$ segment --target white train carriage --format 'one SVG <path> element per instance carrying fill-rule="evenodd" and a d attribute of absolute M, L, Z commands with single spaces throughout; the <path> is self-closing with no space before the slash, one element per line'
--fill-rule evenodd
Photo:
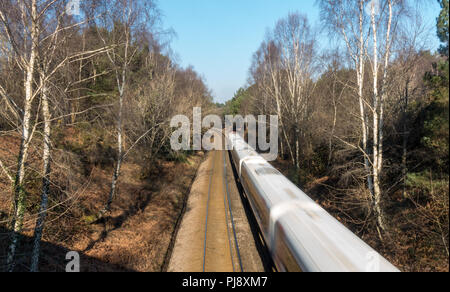
<path fill-rule="evenodd" d="M 329 272 L 398 272 L 399 270 L 327 212 L 253 150 L 240 135 L 233 132 L 227 134 L 227 138 L 233 147 L 232 154 L 233 161 L 250 204 L 277 268 L 280 271 Z"/>

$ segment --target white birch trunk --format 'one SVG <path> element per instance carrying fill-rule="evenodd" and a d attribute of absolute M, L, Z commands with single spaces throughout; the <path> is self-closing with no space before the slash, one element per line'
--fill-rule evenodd
<path fill-rule="evenodd" d="M 119 180 L 121 168 L 124 156 L 123 153 L 123 110 L 124 98 L 127 80 L 128 69 L 128 65 L 131 60 L 129 54 L 129 48 L 131 44 L 131 27 L 127 26 L 125 29 L 125 40 L 124 61 L 122 69 L 120 73 L 116 69 L 116 75 L 117 85 L 119 93 L 119 105 L 117 125 L 117 140 L 118 152 L 116 166 L 112 179 L 110 192 L 108 200 L 105 208 L 103 211 L 103 213 L 110 211 L 113 200 L 116 192 L 118 180 Z M 131 6 L 128 9 L 128 18 L 130 17 L 131 11 Z M 117 65 L 113 63 L 114 66 Z"/>
<path fill-rule="evenodd" d="M 371 19 L 373 34 L 373 71 L 372 69 L 373 77 L 373 106 L 372 110 L 373 114 L 373 159 L 372 163 L 373 165 L 372 170 L 374 188 L 373 199 L 373 203 L 378 225 L 383 231 L 385 230 L 384 215 L 381 205 L 381 201 L 380 172 L 382 165 L 381 157 L 382 157 L 380 146 L 380 135 L 381 131 L 380 127 L 381 107 L 380 96 L 378 90 L 378 54 L 377 31 L 377 27 L 375 15 L 375 6 L 372 4 L 371 13 Z"/>
<path fill-rule="evenodd" d="M 44 225 L 48 207 L 48 198 L 50 187 L 51 159 L 51 142 L 50 138 L 51 132 L 51 115 L 49 105 L 48 94 L 44 74 L 41 72 L 40 82 L 42 94 L 42 113 L 44 121 L 44 130 L 43 153 L 43 183 L 41 197 L 41 202 L 38 217 L 35 228 L 34 236 L 34 243 L 32 255 L 30 272 L 38 272 L 40 246 Z"/>
<path fill-rule="evenodd" d="M 38 38 L 37 9 L 37 5 L 36 0 L 32 0 L 31 5 L 31 45 L 29 59 L 26 65 L 26 78 L 24 86 L 25 90 L 24 112 L 23 117 L 21 143 L 17 166 L 17 171 L 14 186 L 14 215 L 13 213 L 11 240 L 7 257 L 7 269 L 10 273 L 14 270 L 15 266 L 14 260 L 19 239 L 19 234 L 22 230 L 23 224 L 23 220 L 25 209 L 25 193 L 23 188 L 23 184 L 25 173 L 25 163 L 27 159 L 30 140 L 31 140 L 31 131 L 30 127 L 33 92 L 33 80 L 35 69 L 36 55 Z"/>
<path fill-rule="evenodd" d="M 366 115 L 363 97 L 364 81 L 364 53 L 365 49 L 364 40 L 364 30 L 363 26 L 364 8 L 364 1 L 360 1 L 359 12 L 359 51 L 357 65 L 357 72 L 358 94 L 358 98 L 360 109 L 360 115 L 362 134 L 362 148 L 364 156 L 364 166 L 367 177 L 367 183 L 370 194 L 372 199 L 374 191 L 373 182 L 371 171 L 371 167 L 369 159 L 368 136 L 368 123 Z"/>
<path fill-rule="evenodd" d="M 123 87 L 120 89 L 119 104 L 119 109 L 117 125 L 117 139 L 118 155 L 116 165 L 111 184 L 110 192 L 107 204 L 104 211 L 109 212 L 116 192 L 116 190 L 118 181 L 120 174 L 121 167 L 123 158 L 123 134 L 122 127 L 123 127 L 122 123 L 123 101 L 123 92 L 124 94 Z"/>

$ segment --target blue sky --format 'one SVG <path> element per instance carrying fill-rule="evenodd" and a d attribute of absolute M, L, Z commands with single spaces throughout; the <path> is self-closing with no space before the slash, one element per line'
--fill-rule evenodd
<path fill-rule="evenodd" d="M 290 12 L 298 11 L 308 15 L 311 25 L 316 27 L 320 26 L 319 9 L 315 4 L 315 0 L 159 0 L 158 3 L 163 15 L 164 26 L 174 30 L 176 35 L 171 44 L 172 49 L 177 55 L 182 66 L 192 65 L 204 78 L 208 86 L 212 89 L 215 101 L 223 102 L 233 97 L 234 93 L 238 88 L 246 85 L 252 55 L 258 48 L 263 39 L 268 28 L 272 28 L 278 19 L 284 17 Z M 436 0 L 428 0 L 422 9 L 425 15 L 425 21 L 433 26 L 440 9 Z M 327 42 L 325 36 L 321 36 L 321 44 L 327 46 Z M 435 37 L 436 47 L 438 42 Z"/>

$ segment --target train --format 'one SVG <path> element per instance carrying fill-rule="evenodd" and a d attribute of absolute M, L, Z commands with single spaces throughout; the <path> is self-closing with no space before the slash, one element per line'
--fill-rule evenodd
<path fill-rule="evenodd" d="M 231 131 L 226 133 L 225 137 L 230 146 L 232 160 L 242 186 L 260 230 L 277 270 L 281 272 L 400 272 L 397 268 L 331 215 L 270 164 L 259 154 L 245 142 L 244 138 L 235 132 Z"/>

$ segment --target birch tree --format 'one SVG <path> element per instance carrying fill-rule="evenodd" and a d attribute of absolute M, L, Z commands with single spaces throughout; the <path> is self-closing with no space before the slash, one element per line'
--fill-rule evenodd
<path fill-rule="evenodd" d="M 286 151 L 289 151 L 293 166 L 295 164 L 295 158 L 293 149 L 287 135 L 287 129 L 285 125 L 286 116 L 282 106 L 280 89 L 282 82 L 280 58 L 280 50 L 268 34 L 267 40 L 262 43 L 258 51 L 254 54 L 252 68 L 250 69 L 252 81 L 256 84 L 257 89 L 254 101 L 259 104 L 263 103 L 267 110 L 264 114 L 271 113 L 278 115 L 282 134 L 280 140 L 282 157 Z M 264 102 L 258 102 L 262 96 Z"/>
<path fill-rule="evenodd" d="M 0 12 L 0 18 L 3 29 L 6 33 L 8 42 L 6 45 L 11 46 L 15 59 L 25 76 L 23 84 L 24 93 L 20 132 L 21 136 L 20 148 L 18 156 L 17 168 L 13 184 L 13 216 L 11 224 L 12 229 L 11 236 L 11 242 L 7 258 L 8 271 L 13 271 L 14 267 L 14 259 L 19 238 L 19 233 L 22 231 L 25 208 L 25 198 L 26 194 L 24 188 L 25 164 L 27 160 L 30 143 L 34 133 L 31 121 L 33 116 L 32 109 L 32 105 L 38 92 L 33 86 L 37 53 L 37 47 L 39 40 L 39 23 L 40 17 L 37 0 L 24 0 L 22 1 L 2 1 Z M 16 22 L 19 16 L 20 22 Z"/>
<path fill-rule="evenodd" d="M 354 88 L 359 106 L 359 121 L 361 132 L 360 143 L 352 146 L 357 149 L 362 153 L 366 175 L 367 185 L 371 196 L 374 193 L 373 182 L 371 175 L 371 167 L 369 153 L 369 128 L 367 112 L 367 104 L 364 98 L 364 90 L 366 53 L 369 32 L 367 28 L 367 16 L 365 13 L 366 0 L 360 0 L 356 3 L 353 1 L 340 0 L 334 1 L 320 1 L 322 18 L 326 21 L 325 24 L 331 33 L 336 33 L 341 36 L 348 53 L 352 61 L 355 72 L 356 88 Z"/>
<path fill-rule="evenodd" d="M 315 41 L 306 16 L 294 12 L 278 22 L 273 31 L 267 35 L 266 40 L 255 55 L 251 71 L 253 80 L 260 89 L 258 93 L 262 95 L 266 103 L 269 96 L 273 102 L 274 107 L 273 111 L 279 116 L 282 135 L 281 150 L 284 154 L 286 147 L 293 165 L 299 170 L 300 166 L 300 144 L 305 141 L 305 126 L 310 115 L 310 101 L 314 86 L 312 79 L 314 73 L 315 47 Z"/>
<path fill-rule="evenodd" d="M 77 51 L 65 48 L 64 45 L 71 36 L 78 32 L 77 28 L 86 21 L 76 22 L 67 13 L 67 1 L 63 0 L 57 1 L 19 0 L 21 1 L 3 1 L 0 11 L 2 30 L 6 32 L 7 42 L 1 51 L 6 51 L 8 47 L 12 48 L 11 55 L 25 76 L 23 86 L 24 97 L 23 108 L 17 110 L 22 113 L 21 122 L 21 144 L 18 159 L 16 175 L 13 181 L 14 198 L 13 213 L 11 228 L 11 242 L 7 259 L 8 271 L 13 271 L 15 266 L 15 256 L 19 241 L 19 235 L 22 230 L 25 211 L 26 192 L 24 182 L 29 147 L 35 133 L 42 129 L 43 143 L 42 148 L 43 180 L 40 209 L 35 229 L 35 241 L 32 256 L 31 271 L 37 271 L 41 239 L 47 210 L 50 185 L 51 163 L 51 125 L 52 119 L 61 119 L 61 117 L 52 117 L 50 105 L 50 85 L 54 84 L 51 79 L 61 71 L 66 64 L 82 59 L 87 59 L 102 52 L 104 48 L 97 49 L 90 51 Z M 19 107 L 8 97 L 8 92 L 2 84 L 1 93 L 14 110 Z M 61 92 L 67 91 L 72 85 L 63 84 Z M 41 123 L 39 119 L 39 111 L 42 111 Z"/>
<path fill-rule="evenodd" d="M 386 0 L 379 3 L 376 0 L 369 3 L 370 7 L 372 38 L 372 50 L 371 61 L 373 94 L 372 101 L 371 112 L 373 124 L 372 145 L 372 173 L 374 189 L 373 197 L 374 203 L 374 209 L 376 213 L 378 225 L 384 232 L 387 229 L 385 216 L 382 206 L 382 192 L 380 179 L 383 168 L 384 123 L 385 115 L 385 104 L 387 97 L 388 72 L 391 59 L 392 43 L 395 37 L 400 17 L 404 12 L 405 8 L 402 0 Z M 382 61 L 379 63 L 378 58 Z"/>
<path fill-rule="evenodd" d="M 117 155 L 115 168 L 113 173 L 108 200 L 104 209 L 100 213 L 102 214 L 109 211 L 115 195 L 125 153 L 124 148 L 124 141 L 125 137 L 123 121 L 124 105 L 125 99 L 129 94 L 130 72 L 132 63 L 135 59 L 140 47 L 135 43 L 137 34 L 144 32 L 150 32 L 157 20 L 157 11 L 152 1 L 121 0 L 102 2 L 98 8 L 101 13 L 100 21 L 97 24 L 98 34 L 100 38 L 105 46 L 111 46 L 115 47 L 107 52 L 107 56 L 114 74 L 118 93 L 116 119 Z M 130 144 L 136 144 L 135 140 Z"/>
<path fill-rule="evenodd" d="M 74 62 L 78 59 L 84 59 L 97 51 L 87 52 L 83 51 L 77 52 L 63 49 L 71 35 L 70 30 L 76 33 L 75 29 L 82 23 L 73 23 L 66 13 L 66 4 L 64 1 L 47 3 L 46 10 L 41 11 L 42 19 L 40 22 L 39 39 L 37 50 L 37 64 L 36 69 L 38 78 L 39 90 L 43 128 L 42 134 L 43 138 L 42 147 L 42 178 L 41 201 L 34 231 L 34 242 L 32 254 L 30 271 L 37 272 L 39 264 L 40 243 L 42 238 L 47 212 L 51 181 L 51 134 L 52 114 L 50 96 L 50 90 L 51 84 L 57 84 L 52 79 L 67 63 Z M 71 113 L 72 116 L 76 113 Z"/>
<path fill-rule="evenodd" d="M 339 34 L 343 43 L 346 47 L 347 51 L 353 62 L 356 74 L 357 96 L 360 108 L 361 142 L 356 143 L 342 140 L 345 144 L 357 149 L 362 153 L 368 188 L 370 193 L 372 204 L 372 210 L 376 217 L 378 229 L 387 230 L 382 205 L 381 175 L 383 166 L 383 145 L 384 105 L 386 98 L 386 86 L 388 78 L 388 68 L 390 63 L 392 43 L 400 16 L 403 11 L 403 1 L 399 0 L 371 1 L 361 0 L 356 3 L 345 0 L 324 0 L 320 2 L 322 15 L 326 25 L 331 32 Z M 366 63 L 370 65 L 371 73 L 371 95 L 368 99 L 364 93 L 366 89 L 365 76 Z"/>
<path fill-rule="evenodd" d="M 309 116 L 309 107 L 313 84 L 312 79 L 314 67 L 313 65 L 315 54 L 315 42 L 306 16 L 296 13 L 287 15 L 288 17 L 279 21 L 274 30 L 274 40 L 276 45 L 280 51 L 280 68 L 283 79 L 282 87 L 278 89 L 282 93 L 281 103 L 289 115 L 288 118 L 291 122 L 292 132 L 291 140 L 295 148 L 293 155 L 293 162 L 298 170 L 300 167 L 300 142 L 305 138 L 302 126 L 306 123 Z"/>

